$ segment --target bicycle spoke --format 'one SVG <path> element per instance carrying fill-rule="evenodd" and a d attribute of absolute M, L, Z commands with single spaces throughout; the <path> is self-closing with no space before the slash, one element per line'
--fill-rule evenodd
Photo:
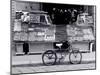
<path fill-rule="evenodd" d="M 71 63 L 76 63 L 76 64 L 81 62 L 81 57 L 82 59 L 81 54 L 82 53 L 77 52 L 73 52 L 71 53 L 69 58 Z"/>
<path fill-rule="evenodd" d="M 42 57 L 43 63 L 46 65 L 53 65 L 56 61 L 57 56 L 56 55 L 53 51 L 50 50 L 50 51 L 45 52 Z"/>

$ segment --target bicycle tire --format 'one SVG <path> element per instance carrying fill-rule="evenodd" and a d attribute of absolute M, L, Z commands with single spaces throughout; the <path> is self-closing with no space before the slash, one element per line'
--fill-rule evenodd
<path fill-rule="evenodd" d="M 70 52 L 69 56 L 69 60 L 71 64 L 80 64 L 82 60 L 82 53 L 79 51 L 73 51 L 71 52 Z M 78 61 L 75 61 L 75 59 L 71 58 L 73 57 L 71 56 L 75 54 L 79 54 L 79 57 Z M 77 57 L 76 55 L 75 58 Z M 74 60 L 74 61 L 73 61 L 73 60 Z"/>
<path fill-rule="evenodd" d="M 49 51 L 44 52 L 42 56 L 42 60 L 43 64 L 48 66 L 53 65 L 56 63 L 57 57 L 56 53 L 53 51 L 51 50 L 47 50 Z M 47 63 L 44 58 L 45 58 L 46 54 L 50 54 L 49 53 L 53 55 L 50 57 L 54 56 L 54 61 L 50 63 Z M 49 56 L 48 59 L 50 59 L 51 60 Z"/>

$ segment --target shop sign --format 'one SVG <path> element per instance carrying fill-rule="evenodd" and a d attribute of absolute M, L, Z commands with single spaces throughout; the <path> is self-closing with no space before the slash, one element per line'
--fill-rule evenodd
<path fill-rule="evenodd" d="M 54 41 L 55 39 L 55 35 L 53 34 L 51 35 L 46 35 L 45 37 L 45 41 Z"/>
<path fill-rule="evenodd" d="M 94 40 L 95 39 L 93 33 L 92 28 L 81 28 L 74 26 L 70 26 L 69 24 L 67 27 L 67 31 L 68 39 L 71 41 L 75 41 L 75 40 L 80 41 L 87 40 L 85 41 L 90 40 Z"/>
<path fill-rule="evenodd" d="M 14 40 L 21 41 L 54 41 L 55 39 L 55 32 L 54 28 L 46 28 L 38 27 L 33 29 L 35 30 L 27 33 L 28 32 L 15 32 L 14 35 Z"/>
<path fill-rule="evenodd" d="M 28 37 L 28 34 L 25 32 L 15 32 L 14 35 L 14 40 L 21 41 L 27 41 Z"/>
<path fill-rule="evenodd" d="M 55 29 L 53 28 L 49 28 L 45 30 L 45 36 L 44 40 L 47 41 L 54 41 L 55 39 Z"/>

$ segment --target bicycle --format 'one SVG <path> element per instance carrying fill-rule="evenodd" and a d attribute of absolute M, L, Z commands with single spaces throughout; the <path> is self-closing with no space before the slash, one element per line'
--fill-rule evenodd
<path fill-rule="evenodd" d="M 58 44 L 58 47 L 60 48 L 56 49 L 52 50 L 54 49 L 50 50 L 48 50 L 44 52 L 42 56 L 42 60 L 43 64 L 48 66 L 53 65 L 55 65 L 57 63 L 57 59 L 61 60 L 64 59 L 65 59 L 66 55 L 70 54 L 69 55 L 69 60 L 71 64 L 80 64 L 82 60 L 82 54 L 78 49 L 74 48 L 73 49 L 71 45 L 68 41 L 68 46 L 70 46 L 66 49 L 63 49 L 61 48 L 62 44 Z M 60 58 L 56 55 L 59 53 L 61 57 Z"/>

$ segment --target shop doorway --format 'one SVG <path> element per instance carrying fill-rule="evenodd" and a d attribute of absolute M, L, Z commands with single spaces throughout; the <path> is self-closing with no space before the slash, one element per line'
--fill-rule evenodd
<path fill-rule="evenodd" d="M 26 54 L 28 54 L 29 50 L 29 44 L 25 42 L 24 44 L 23 42 L 23 52 Z"/>
<path fill-rule="evenodd" d="M 49 14 L 53 24 L 57 25 L 61 25 L 64 24 L 62 25 L 70 24 L 71 21 L 72 23 L 72 19 L 75 23 L 76 22 L 78 14 L 84 11 L 84 6 L 82 5 L 74 5 L 66 4 L 68 5 L 62 4 L 48 3 L 43 3 L 42 6 L 42 10 L 48 12 L 48 14 Z M 75 16 L 72 16 L 73 15 Z"/>

